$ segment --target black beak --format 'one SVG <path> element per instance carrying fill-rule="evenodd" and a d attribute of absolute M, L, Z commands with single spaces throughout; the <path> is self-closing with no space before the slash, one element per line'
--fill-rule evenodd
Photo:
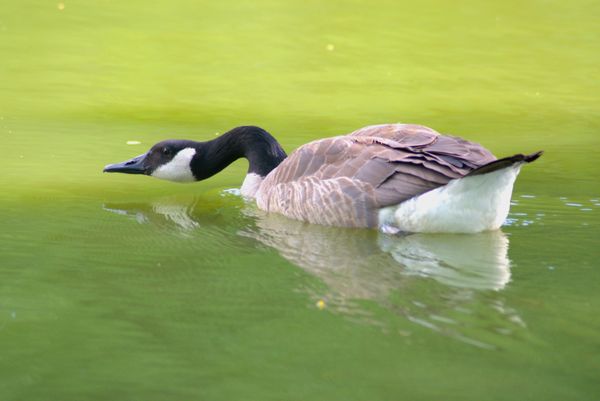
<path fill-rule="evenodd" d="M 148 168 L 144 167 L 144 163 L 147 153 L 138 156 L 133 158 L 127 161 L 120 163 L 106 165 L 102 172 L 110 172 L 108 173 L 117 172 L 131 174 L 146 174 Z"/>

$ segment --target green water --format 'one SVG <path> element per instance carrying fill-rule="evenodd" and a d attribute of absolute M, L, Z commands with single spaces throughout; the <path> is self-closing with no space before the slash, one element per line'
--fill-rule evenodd
<path fill-rule="evenodd" d="M 313 1 L 68 1 L 2 1 L 0 11 L 0 400 L 600 400 L 600 46 L 599 3 L 590 1 L 419 2 Z M 545 149 L 544 158 L 522 170 L 515 189 L 510 217 L 501 232 L 472 235 L 418 235 L 395 238 L 364 230 L 346 230 L 311 226 L 264 214 L 227 190 L 240 186 L 247 165 L 242 160 L 209 181 L 183 186 L 142 177 L 101 174 L 102 166 L 142 153 L 157 140 L 172 138 L 209 139 L 239 124 L 255 124 L 270 130 L 288 151 L 313 139 L 344 133 L 365 125 L 397 121 L 418 123 L 483 143 L 499 156 Z"/>

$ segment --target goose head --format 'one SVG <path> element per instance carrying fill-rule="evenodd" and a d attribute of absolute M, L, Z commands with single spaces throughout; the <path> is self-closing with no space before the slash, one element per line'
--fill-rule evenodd
<path fill-rule="evenodd" d="M 158 143 L 151 147 L 151 149 L 145 153 L 120 163 L 110 164 L 104 167 L 104 172 L 113 173 L 138 174 L 148 175 L 157 178 L 177 182 L 191 182 L 201 180 L 202 159 L 198 157 L 202 147 L 200 143 L 184 140 L 166 140 Z"/>
<path fill-rule="evenodd" d="M 252 197 L 265 176 L 274 169 L 286 158 L 286 154 L 276 140 L 262 128 L 252 126 L 237 127 L 218 137 L 209 141 L 199 142 L 188 140 L 168 140 L 157 143 L 147 152 L 124 162 L 106 165 L 103 171 L 131 174 L 143 174 L 174 182 L 191 182 L 203 180 L 216 174 L 239 158 L 246 158 L 249 163 L 248 172 L 242 188 L 242 195 Z"/>

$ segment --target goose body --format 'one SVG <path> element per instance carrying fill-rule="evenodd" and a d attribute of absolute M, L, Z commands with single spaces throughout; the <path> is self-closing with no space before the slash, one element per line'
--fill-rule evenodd
<path fill-rule="evenodd" d="M 259 127 L 238 127 L 212 141 L 202 142 L 171 140 L 158 143 L 147 153 L 125 162 L 106 166 L 104 171 L 144 174 L 179 182 L 198 181 L 212 176 L 240 157 L 249 159 L 249 169 L 241 189 L 242 196 L 255 199 L 260 209 L 311 223 L 334 226 L 378 228 L 387 232 L 478 232 L 500 228 L 508 213 L 513 185 L 522 165 L 538 158 L 542 152 L 526 155 L 519 154 L 499 160 L 481 145 L 456 137 L 442 135 L 424 126 L 404 124 L 388 124 L 366 127 L 345 135 L 314 141 L 300 147 L 288 157 L 273 137 Z"/>

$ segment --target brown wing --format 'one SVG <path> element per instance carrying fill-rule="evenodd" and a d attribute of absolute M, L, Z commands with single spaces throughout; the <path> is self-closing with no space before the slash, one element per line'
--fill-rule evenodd
<path fill-rule="evenodd" d="M 347 135 L 319 140 L 300 147 L 266 177 L 257 195 L 258 206 L 265 210 L 281 213 L 289 217 L 325 225 L 371 227 L 376 226 L 378 209 L 399 203 L 447 183 L 452 179 L 463 177 L 472 170 L 496 159 L 492 154 L 480 145 L 456 137 L 444 136 L 429 128 L 416 125 L 391 124 L 366 127 Z"/>

